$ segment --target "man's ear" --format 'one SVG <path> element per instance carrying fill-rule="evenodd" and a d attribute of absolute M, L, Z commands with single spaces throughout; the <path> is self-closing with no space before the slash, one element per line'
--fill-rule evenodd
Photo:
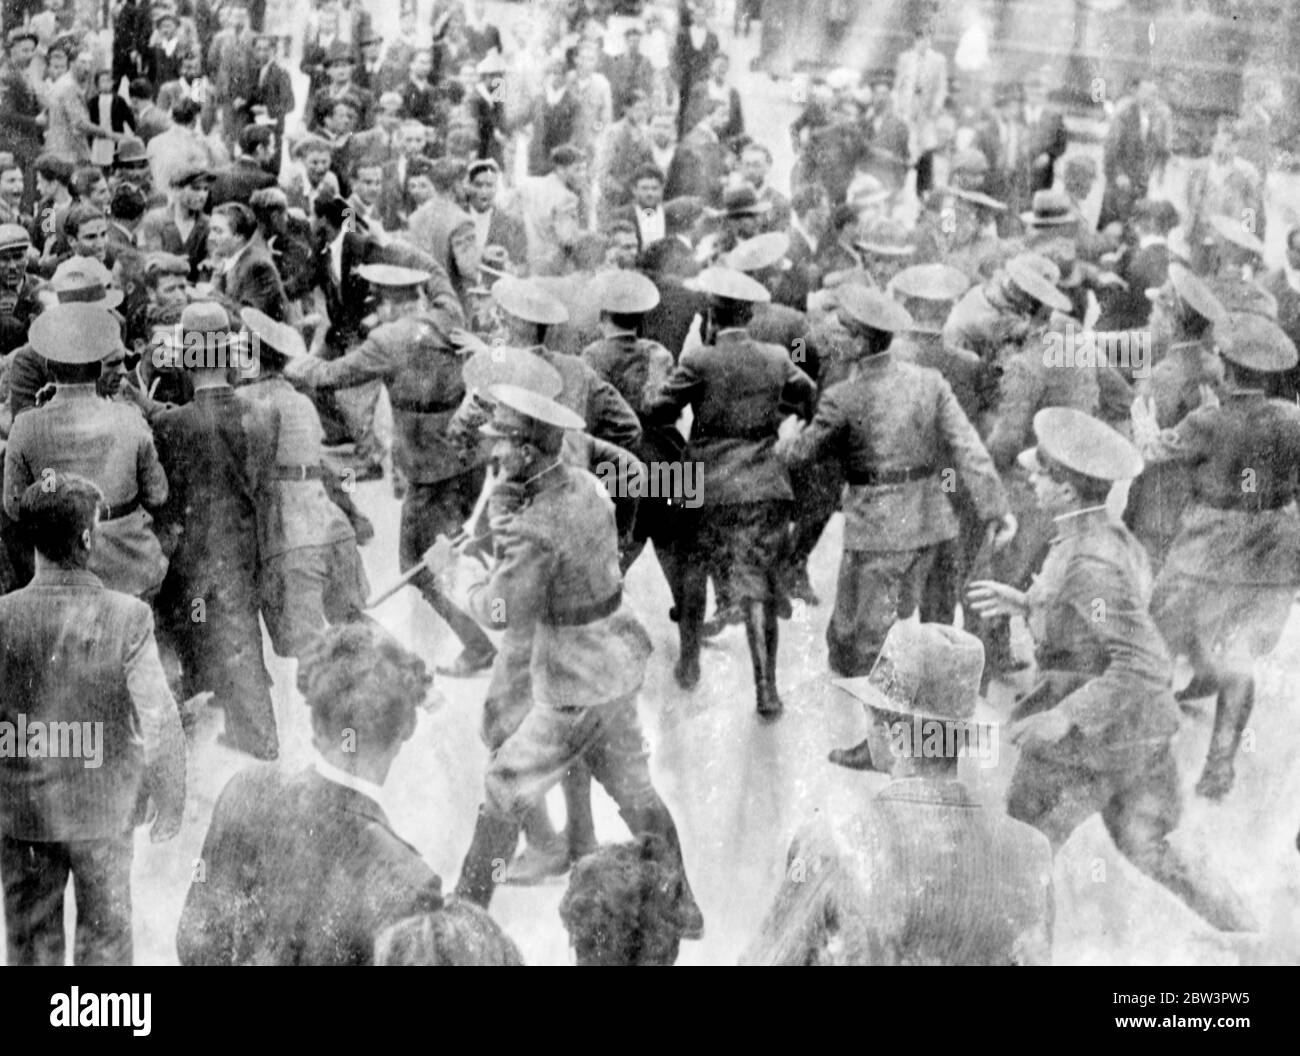
<path fill-rule="evenodd" d="M 91 528 L 83 529 L 81 536 L 81 546 L 85 551 L 90 552 L 93 545 L 93 531 Z"/>

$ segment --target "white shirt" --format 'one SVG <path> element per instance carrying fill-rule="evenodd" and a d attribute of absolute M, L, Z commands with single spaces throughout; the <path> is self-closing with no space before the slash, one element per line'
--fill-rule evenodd
<path fill-rule="evenodd" d="M 239 260 L 244 254 L 248 248 L 249 243 L 245 243 L 245 245 L 225 260 L 222 264 L 222 273 L 227 275 L 231 273 Z"/>
<path fill-rule="evenodd" d="M 818 241 L 817 237 L 803 226 L 797 214 L 792 214 L 791 219 L 791 227 L 797 232 L 802 235 L 809 245 L 811 251 L 815 254 L 818 248 Z"/>
<path fill-rule="evenodd" d="M 648 211 L 638 207 L 636 211 L 637 224 L 641 235 L 642 244 L 647 245 L 660 240 L 666 236 L 666 222 L 662 204 L 653 211 Z"/>
<path fill-rule="evenodd" d="M 696 25 L 692 25 L 689 29 L 689 35 L 692 47 L 696 50 L 702 49 L 706 41 L 708 32 L 707 27 Z"/>
<path fill-rule="evenodd" d="M 382 807 L 382 788 L 373 782 L 346 772 L 332 765 L 318 754 L 312 765 L 318 774 L 324 779 L 352 790 L 370 799 Z"/>
<path fill-rule="evenodd" d="M 477 211 L 471 205 L 469 212 L 474 224 L 477 244 L 481 252 L 486 245 L 490 227 L 494 214 L 494 210 L 490 208 L 482 212 Z"/>
<path fill-rule="evenodd" d="M 341 285 L 342 281 L 342 266 L 343 242 L 346 231 L 341 231 L 329 247 L 330 256 L 331 276 L 334 281 Z"/>

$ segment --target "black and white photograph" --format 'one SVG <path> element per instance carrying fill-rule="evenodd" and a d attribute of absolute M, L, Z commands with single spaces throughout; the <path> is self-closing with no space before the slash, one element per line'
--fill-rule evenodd
<path fill-rule="evenodd" d="M 5 966 L 151 968 L 52 981 L 32 1021 L 148 1035 L 149 1016 L 194 995 L 180 966 L 1083 966 L 1106 998 L 1076 998 L 1111 1037 L 1169 1028 L 1239 1035 L 1263 1024 L 1254 970 L 1300 963 L 1300 3 L 1276 0 L 0 0 L 0 928 Z M 222 975 L 219 994 L 264 990 L 250 975 Z M 1043 974 L 1011 1006 L 1069 987 Z"/>

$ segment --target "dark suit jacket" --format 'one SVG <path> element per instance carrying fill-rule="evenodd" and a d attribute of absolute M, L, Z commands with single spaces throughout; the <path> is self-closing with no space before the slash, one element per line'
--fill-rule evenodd
<path fill-rule="evenodd" d="M 365 795 L 321 777 L 312 767 L 288 777 L 271 767 L 255 766 L 232 777 L 218 800 L 202 852 L 208 875 L 190 887 L 176 939 L 181 964 L 372 965 L 375 939 L 383 928 L 408 916 L 437 909 L 441 904 L 441 882 L 415 850 L 394 833 L 381 807 Z"/>
<path fill-rule="evenodd" d="M 643 54 L 633 55 L 626 53 L 605 60 L 602 71 L 610 84 L 613 107 L 613 116 L 616 121 L 623 116 L 625 97 L 630 90 L 636 89 L 653 98 L 655 76 L 653 67 L 649 59 Z"/>
<path fill-rule="evenodd" d="M 489 225 L 486 245 L 501 245 L 509 252 L 511 263 L 517 266 L 527 262 L 527 240 L 525 228 L 522 219 L 516 214 L 496 206 Z"/>
<path fill-rule="evenodd" d="M 296 102 L 290 75 L 279 63 L 272 61 L 264 79 L 259 81 L 260 71 L 256 74 L 248 99 L 248 111 L 250 121 L 252 117 L 252 107 L 259 105 L 265 107 L 268 116 L 274 121 L 278 139 L 283 136 L 286 116 L 293 111 Z"/>
<path fill-rule="evenodd" d="M 642 333 L 644 338 L 657 342 L 669 351 L 675 362 L 679 356 L 696 314 L 703 315 L 707 307 L 707 299 L 704 295 L 684 288 L 681 278 L 664 276 L 653 277 L 660 294 L 660 303 L 644 316 Z"/>
<path fill-rule="evenodd" d="M 706 104 L 709 97 L 708 88 L 708 78 L 694 84 L 687 107 L 685 120 L 687 128 L 693 128 L 707 113 Z M 727 126 L 719 133 L 724 141 L 744 133 L 745 126 L 740 95 L 736 88 L 731 86 L 728 90 L 729 104 L 729 118 Z"/>
<path fill-rule="evenodd" d="M 787 258 L 791 265 L 780 281 L 773 295 L 774 301 L 801 311 L 806 311 L 808 294 L 820 288 L 821 272 L 810 244 L 800 232 L 792 228 L 788 231 L 790 242 Z"/>
<path fill-rule="evenodd" d="M 248 203 L 249 198 L 254 191 L 277 185 L 276 177 L 250 158 L 241 157 L 216 173 L 209 192 L 208 203 L 209 210 L 228 202 Z"/>
<path fill-rule="evenodd" d="M 1168 276 L 1170 258 L 1167 244 L 1159 243 L 1140 249 L 1130 249 L 1119 263 L 1116 273 L 1128 283 L 1128 289 L 1107 290 L 1097 328 L 1101 330 L 1124 330 L 1146 327 L 1150 318 L 1152 304 L 1145 294 L 1146 290 L 1163 286 Z"/>
<path fill-rule="evenodd" d="M 251 243 L 242 252 L 233 270 L 229 272 L 219 271 L 214 275 L 214 285 L 218 292 L 236 307 L 253 307 L 264 312 L 274 320 L 283 321 L 287 313 L 287 300 L 282 282 L 271 255 L 265 250 Z"/>
<path fill-rule="evenodd" d="M 134 133 L 135 129 L 135 122 L 134 115 L 127 101 L 115 93 L 111 98 L 110 109 L 110 125 L 112 130 L 119 133 L 128 130 Z M 90 97 L 88 101 L 89 120 L 94 124 L 99 125 L 101 119 L 100 110 L 100 98 L 97 94 Z"/>
<path fill-rule="evenodd" d="M 158 796 L 184 797 L 184 741 L 175 704 L 159 659 L 150 607 L 136 598 L 107 589 L 89 570 L 41 570 L 27 587 L 0 598 L 0 685 L 0 723 L 51 723 L 102 724 L 97 743 L 102 754 L 100 766 L 84 766 L 93 756 L 90 744 L 80 740 L 82 757 L 0 757 L 0 831 L 19 840 L 62 841 L 117 838 L 131 829 L 139 794 L 146 786 Z"/>
<path fill-rule="evenodd" d="M 696 128 L 680 143 L 667 174 L 665 200 L 683 196 L 696 196 L 713 205 L 720 204 L 723 182 L 726 175 L 726 149 L 721 141 L 709 136 L 701 128 Z"/>
<path fill-rule="evenodd" d="M 317 284 L 323 290 L 330 327 L 327 337 L 327 344 L 334 354 L 342 354 L 359 338 L 361 321 L 366 315 L 369 284 L 356 276 L 356 269 L 363 264 L 380 262 L 382 248 L 372 236 L 348 232 L 343 235 L 341 281 L 336 281 L 331 274 L 331 258 L 328 246 L 318 247 L 316 257 Z"/>

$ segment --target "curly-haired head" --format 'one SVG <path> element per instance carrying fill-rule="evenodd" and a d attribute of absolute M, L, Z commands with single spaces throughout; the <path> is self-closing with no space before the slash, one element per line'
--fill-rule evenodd
<path fill-rule="evenodd" d="M 438 910 L 401 920 L 382 931 L 376 941 L 375 964 L 379 966 L 523 966 L 523 959 L 515 943 L 486 911 L 474 903 L 452 897 Z"/>
<path fill-rule="evenodd" d="M 433 681 L 423 662 L 375 623 L 364 621 L 331 627 L 319 635 L 299 664 L 297 684 L 312 712 L 313 726 L 318 736 L 333 740 L 348 730 L 354 731 L 358 741 L 381 750 L 406 739 L 413 727 L 414 712 L 425 697 Z"/>
<path fill-rule="evenodd" d="M 580 860 L 575 867 L 558 911 L 575 950 L 579 966 L 671 966 L 677 959 L 681 938 L 677 907 L 681 882 L 679 871 L 662 840 L 646 834 L 632 843 L 603 847 Z"/>

